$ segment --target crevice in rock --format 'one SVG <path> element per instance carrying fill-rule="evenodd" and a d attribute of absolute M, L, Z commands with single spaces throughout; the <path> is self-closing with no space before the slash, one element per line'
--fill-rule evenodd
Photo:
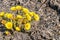
<path fill-rule="evenodd" d="M 59 18 L 59 23 L 60 21 L 60 16 Z"/>
<path fill-rule="evenodd" d="M 11 37 L 10 40 L 12 40 Z"/>
<path fill-rule="evenodd" d="M 31 32 L 29 32 L 28 35 L 30 36 L 31 40 L 35 40 L 34 39 L 31 35 Z"/>
<path fill-rule="evenodd" d="M 60 9 L 58 9 L 57 13 L 58 11 L 57 15 L 59 15 L 60 17 Z"/>
<path fill-rule="evenodd" d="M 41 38 L 46 39 L 46 37 L 43 37 L 41 34 Z"/>
<path fill-rule="evenodd" d="M 20 2 L 18 0 L 17 4 L 20 5 Z"/>
<path fill-rule="evenodd" d="M 51 4 L 49 0 L 48 5 L 48 6 L 54 10 L 58 11 L 57 12 L 57 15 L 60 15 L 60 10 L 58 6 L 56 5 Z"/>
<path fill-rule="evenodd" d="M 29 37 L 33 40 L 35 39 L 31 36 Z"/>
<path fill-rule="evenodd" d="M 56 10 L 58 10 L 58 6 L 56 5 L 51 4 L 49 0 L 48 5 L 48 6 L 54 10 L 58 11 Z"/>
<path fill-rule="evenodd" d="M 41 2 L 41 0 L 38 0 L 38 2 Z"/>

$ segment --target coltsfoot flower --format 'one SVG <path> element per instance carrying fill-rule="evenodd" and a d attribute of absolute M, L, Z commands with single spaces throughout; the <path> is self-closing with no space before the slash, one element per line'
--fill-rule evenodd
<path fill-rule="evenodd" d="M 21 31 L 20 27 L 15 27 L 16 32 L 17 31 Z"/>
<path fill-rule="evenodd" d="M 24 29 L 27 31 L 29 31 L 31 27 L 31 24 L 30 23 L 26 23 Z"/>
<path fill-rule="evenodd" d="M 10 10 L 15 11 L 16 11 L 16 7 L 14 6 L 10 8 Z"/>
<path fill-rule="evenodd" d="M 8 13 L 5 13 L 4 17 L 7 17 Z"/>
<path fill-rule="evenodd" d="M 29 13 L 29 10 L 27 8 L 23 8 L 22 11 L 25 13 Z"/>
<path fill-rule="evenodd" d="M 3 14 L 6 12 L 0 12 L 0 15 L 1 17 L 5 15 Z"/>
<path fill-rule="evenodd" d="M 12 19 L 13 17 L 13 13 L 12 15 L 11 13 L 7 15 L 7 18 Z"/>
<path fill-rule="evenodd" d="M 6 17 L 9 19 L 13 19 L 13 14 L 9 13 L 10 14 L 6 14 Z"/>
<path fill-rule="evenodd" d="M 11 22 L 7 22 L 5 25 L 6 28 L 8 29 L 12 29 L 13 25 L 13 23 Z"/>
<path fill-rule="evenodd" d="M 29 15 L 32 16 L 33 16 L 33 12 L 29 12 Z"/>
<path fill-rule="evenodd" d="M 23 8 L 21 6 L 17 5 L 16 8 L 16 10 L 21 10 Z"/>
<path fill-rule="evenodd" d="M 8 35 L 11 33 L 9 31 L 5 31 L 5 34 Z"/>
<path fill-rule="evenodd" d="M 10 10 L 14 12 L 16 14 L 5 12 L 7 13 L 3 12 L 0 12 L 0 23 L 2 23 L 5 27 L 7 30 L 6 29 L 5 34 L 8 34 L 6 35 L 10 34 L 10 31 L 8 30 L 11 30 L 11 32 L 14 32 L 14 30 L 19 32 L 19 31 L 23 30 L 28 31 L 31 29 L 31 22 L 35 20 L 35 21 L 39 21 L 39 15 L 32 11 L 30 11 L 26 8 L 23 7 L 19 5 L 17 5 L 10 8 Z M 17 12 L 15 12 L 15 11 L 16 11 Z M 17 27 L 17 25 L 18 25 L 18 26 Z M 21 27 L 20 28 L 20 26 L 21 26 Z M 13 27 L 14 27 L 14 28 L 13 29 Z"/>
<path fill-rule="evenodd" d="M 18 16 L 15 18 L 20 19 L 23 17 L 21 15 L 16 15 Z"/>
<path fill-rule="evenodd" d="M 34 15 L 34 19 L 37 21 L 39 21 L 39 17 L 36 13 L 36 15 Z"/>
<path fill-rule="evenodd" d="M 28 14 L 26 14 L 26 16 L 27 20 L 31 21 L 31 16 Z"/>
<path fill-rule="evenodd" d="M 2 24 L 6 24 L 7 21 L 6 20 L 2 20 L 1 22 Z"/>

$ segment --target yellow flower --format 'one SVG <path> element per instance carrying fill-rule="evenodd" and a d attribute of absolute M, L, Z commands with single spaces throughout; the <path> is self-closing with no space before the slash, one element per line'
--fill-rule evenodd
<path fill-rule="evenodd" d="M 4 12 L 0 12 L 0 15 L 1 17 L 4 16 Z"/>
<path fill-rule="evenodd" d="M 7 16 L 6 17 L 10 19 L 13 19 L 13 14 L 9 13 L 5 15 Z"/>
<path fill-rule="evenodd" d="M 27 20 L 31 21 L 31 16 L 28 14 L 26 14 L 26 16 Z"/>
<path fill-rule="evenodd" d="M 7 22 L 5 25 L 6 28 L 8 29 L 12 29 L 13 25 L 13 23 L 11 22 Z"/>
<path fill-rule="evenodd" d="M 10 13 L 5 13 L 4 17 L 8 17 L 6 16 Z"/>
<path fill-rule="evenodd" d="M 17 15 L 17 19 L 21 19 L 23 17 L 21 15 Z"/>
<path fill-rule="evenodd" d="M 16 11 L 16 7 L 14 6 L 10 8 L 10 10 L 15 11 Z"/>
<path fill-rule="evenodd" d="M 33 12 L 29 12 L 29 15 L 32 16 L 33 16 Z"/>
<path fill-rule="evenodd" d="M 8 13 L 7 18 L 12 19 L 13 18 L 13 14 L 9 14 Z"/>
<path fill-rule="evenodd" d="M 5 34 L 8 35 L 11 33 L 9 31 L 5 31 Z"/>
<path fill-rule="evenodd" d="M 6 20 L 2 20 L 1 23 L 4 24 L 6 23 Z"/>
<path fill-rule="evenodd" d="M 21 10 L 22 9 L 21 6 L 17 5 L 16 8 L 17 10 Z"/>
<path fill-rule="evenodd" d="M 25 13 L 29 13 L 29 10 L 27 8 L 23 8 L 22 11 Z"/>
<path fill-rule="evenodd" d="M 38 15 L 34 12 L 32 12 L 34 17 L 36 15 Z"/>
<path fill-rule="evenodd" d="M 30 23 L 26 23 L 24 29 L 27 31 L 29 31 L 31 27 Z"/>
<path fill-rule="evenodd" d="M 34 15 L 34 19 L 37 21 L 39 21 L 39 17 L 36 13 L 36 15 Z"/>
<path fill-rule="evenodd" d="M 17 31 L 21 31 L 20 27 L 15 27 L 16 32 Z"/>

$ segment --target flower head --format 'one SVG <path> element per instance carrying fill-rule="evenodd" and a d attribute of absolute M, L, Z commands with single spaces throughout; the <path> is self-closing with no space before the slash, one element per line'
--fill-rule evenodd
<path fill-rule="evenodd" d="M 8 21 L 5 20 L 2 20 L 1 23 L 4 24 Z"/>
<path fill-rule="evenodd" d="M 29 12 L 29 15 L 32 16 L 33 16 L 33 12 Z"/>
<path fill-rule="evenodd" d="M 21 6 L 17 5 L 16 8 L 16 10 L 21 10 L 23 8 Z"/>
<path fill-rule="evenodd" d="M 5 13 L 4 17 L 8 17 L 6 16 L 10 13 Z"/>
<path fill-rule="evenodd" d="M 5 31 L 5 34 L 8 35 L 11 33 L 9 31 Z"/>
<path fill-rule="evenodd" d="M 8 13 L 7 18 L 12 19 L 13 18 L 13 14 L 9 14 Z"/>
<path fill-rule="evenodd" d="M 20 31 L 21 30 L 20 27 L 15 27 L 16 32 L 17 31 Z"/>
<path fill-rule="evenodd" d="M 31 27 L 30 23 L 26 23 L 24 29 L 28 31 L 29 31 Z"/>
<path fill-rule="evenodd" d="M 36 13 L 34 16 L 34 19 L 37 21 L 39 21 L 39 17 Z"/>
<path fill-rule="evenodd" d="M 23 8 L 22 11 L 25 13 L 29 13 L 29 10 L 27 8 Z"/>
<path fill-rule="evenodd" d="M 21 19 L 23 17 L 21 15 L 17 15 L 17 19 Z"/>
<path fill-rule="evenodd" d="M 15 11 L 16 11 L 16 7 L 14 6 L 10 8 L 10 10 Z"/>
<path fill-rule="evenodd" d="M 9 13 L 5 15 L 8 19 L 13 19 L 13 14 Z"/>
<path fill-rule="evenodd" d="M 4 16 L 4 12 L 0 12 L 0 15 L 1 17 Z"/>
<path fill-rule="evenodd" d="M 8 29 L 12 29 L 13 25 L 13 23 L 11 22 L 7 22 L 5 25 L 6 28 Z"/>
<path fill-rule="evenodd" d="M 26 14 L 26 16 L 27 20 L 31 21 L 31 16 L 28 14 Z"/>

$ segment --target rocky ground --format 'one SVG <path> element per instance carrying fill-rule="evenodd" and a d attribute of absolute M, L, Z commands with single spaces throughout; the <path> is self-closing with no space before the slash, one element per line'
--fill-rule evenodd
<path fill-rule="evenodd" d="M 5 36 L 4 37 L 3 32 L 0 32 L 0 40 L 60 40 L 60 0 L 0 0 L 0 11 L 2 11 L 11 12 L 9 8 L 12 6 L 16 5 L 20 5 L 25 7 L 29 9 L 31 11 L 33 11 L 37 13 L 37 15 L 38 13 L 40 17 L 40 21 L 38 22 L 36 22 L 32 23 L 32 26 L 30 31 L 28 32 L 22 33 L 24 32 L 14 32 L 14 35 Z"/>

